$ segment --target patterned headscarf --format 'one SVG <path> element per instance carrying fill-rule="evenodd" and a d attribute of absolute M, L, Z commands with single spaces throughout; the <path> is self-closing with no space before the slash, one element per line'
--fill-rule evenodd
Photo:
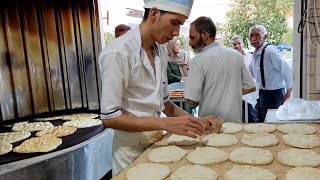
<path fill-rule="evenodd" d="M 155 7 L 161 10 L 165 11 L 178 13 L 184 15 L 188 18 L 190 18 L 189 17 L 193 3 L 194 0 L 144 0 L 145 3 L 144 8 L 150 9 L 151 8 Z"/>
<path fill-rule="evenodd" d="M 180 48 L 179 52 L 175 52 L 175 47 L 178 40 L 178 39 L 179 38 L 175 37 L 167 43 L 167 49 L 166 47 L 167 53 L 167 61 L 170 63 L 178 65 L 182 77 L 187 77 L 187 73 L 189 66 L 191 58 L 187 52 Z"/>

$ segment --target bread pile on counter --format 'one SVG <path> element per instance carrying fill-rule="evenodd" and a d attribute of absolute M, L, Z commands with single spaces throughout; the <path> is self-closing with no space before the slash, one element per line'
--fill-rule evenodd
<path fill-rule="evenodd" d="M 153 146 L 147 150 L 147 160 L 139 161 L 143 163 L 133 163 L 122 174 L 129 180 L 159 179 L 184 180 L 213 180 L 217 179 L 234 180 L 274 180 L 278 179 L 297 180 L 320 180 L 320 146 L 320 137 L 315 134 L 317 130 L 313 125 L 303 124 L 286 124 L 277 126 L 270 124 L 250 124 L 246 125 L 242 128 L 242 124 L 224 123 L 220 134 L 211 134 L 195 139 L 183 136 L 175 135 L 170 136 L 166 138 L 167 145 L 163 146 Z M 244 132 L 240 137 L 235 135 L 243 130 Z M 285 178 L 278 176 L 280 172 L 285 174 Z M 223 173 L 218 167 L 226 169 Z M 227 153 L 223 148 L 229 148 Z M 273 169 L 268 167 L 274 166 Z"/>

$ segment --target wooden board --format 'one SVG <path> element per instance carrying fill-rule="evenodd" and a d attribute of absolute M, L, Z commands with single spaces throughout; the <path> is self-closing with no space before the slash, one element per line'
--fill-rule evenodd
<path fill-rule="evenodd" d="M 283 150 L 291 148 L 291 147 L 284 144 L 281 137 L 285 134 L 277 131 L 272 134 L 276 135 L 280 142 L 277 146 L 274 146 L 262 148 L 263 149 L 271 151 L 274 157 L 274 161 L 269 165 L 256 166 L 270 171 L 277 175 L 278 180 L 285 180 L 285 176 L 286 172 L 293 168 L 291 167 L 282 165 L 278 162 L 276 158 L 278 153 Z M 126 174 L 128 170 L 138 164 L 145 163 L 151 163 L 147 158 L 148 153 L 153 149 L 161 146 L 166 145 L 166 141 L 169 135 L 166 135 L 161 141 L 153 145 L 149 148 L 140 156 L 132 163 L 128 166 L 118 175 L 113 178 L 115 180 L 122 180 L 126 179 Z M 237 164 L 228 160 L 227 162 L 219 164 L 205 165 L 217 172 L 219 176 L 218 180 L 222 180 L 223 175 L 228 171 L 232 169 L 232 167 Z M 244 132 L 242 131 L 236 134 L 232 134 L 239 140 L 238 144 L 229 147 L 225 147 L 217 148 L 224 151 L 229 154 L 235 149 L 241 147 L 249 147 L 241 143 L 240 140 Z M 187 161 L 185 157 L 178 162 L 174 163 L 166 163 L 170 168 L 172 174 L 179 168 L 186 165 L 193 165 Z M 197 147 L 203 147 L 202 143 L 192 146 L 178 146 L 188 151 L 188 153 L 192 151 Z M 320 125 L 310 124 L 318 129 L 316 135 L 320 137 Z M 320 146 L 316 147 L 311 149 L 311 150 L 320 154 Z M 166 178 L 169 179 L 171 178 Z"/>

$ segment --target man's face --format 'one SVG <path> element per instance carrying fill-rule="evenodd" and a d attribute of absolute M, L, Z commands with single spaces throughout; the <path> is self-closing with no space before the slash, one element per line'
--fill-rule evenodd
<path fill-rule="evenodd" d="M 153 37 L 157 43 L 158 42 L 159 44 L 163 44 L 171 40 L 174 36 L 178 36 L 179 34 L 181 24 L 182 25 L 183 25 L 187 18 L 186 16 L 176 13 L 168 12 L 164 14 L 160 15 L 160 14 L 159 10 L 158 13 L 154 16 L 155 20 L 152 26 L 153 36 Z"/>
<path fill-rule="evenodd" d="M 265 41 L 266 39 L 266 35 L 263 34 L 260 30 L 261 29 L 256 28 L 252 28 L 249 33 L 249 38 L 251 45 L 257 49 L 260 48 Z"/>
<path fill-rule="evenodd" d="M 202 50 L 206 45 L 204 41 L 202 40 L 201 35 L 201 34 L 196 31 L 195 26 L 194 24 L 191 24 L 189 32 L 189 45 L 194 49 L 195 53 L 200 53 Z"/>
<path fill-rule="evenodd" d="M 232 44 L 234 49 L 235 49 L 242 53 L 243 51 L 243 45 L 242 41 L 238 38 L 234 39 Z"/>

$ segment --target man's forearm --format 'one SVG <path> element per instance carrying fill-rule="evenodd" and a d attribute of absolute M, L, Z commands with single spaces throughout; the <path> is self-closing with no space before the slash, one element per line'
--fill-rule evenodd
<path fill-rule="evenodd" d="M 130 132 L 136 132 L 149 131 L 162 130 L 163 128 L 159 118 L 145 117 L 140 117 L 125 115 L 123 114 L 114 118 L 103 120 L 103 123 L 104 127 L 109 128 L 125 131 Z"/>
<path fill-rule="evenodd" d="M 242 91 L 243 95 L 248 94 L 255 91 L 256 89 L 256 87 L 249 89 L 242 89 Z"/>
<path fill-rule="evenodd" d="M 171 101 L 169 101 L 165 103 L 165 108 L 163 112 L 163 113 L 167 115 L 167 117 L 175 117 L 189 115 L 189 116 L 191 115 L 179 107 Z"/>

